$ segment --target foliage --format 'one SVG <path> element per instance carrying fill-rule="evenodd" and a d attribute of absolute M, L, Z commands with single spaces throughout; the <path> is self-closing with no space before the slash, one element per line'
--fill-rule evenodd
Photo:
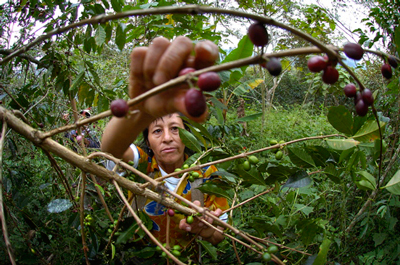
<path fill-rule="evenodd" d="M 229 224 L 257 238 L 265 246 L 277 244 L 280 251 L 274 255 L 289 264 L 322 264 L 326 261 L 347 264 L 393 264 L 399 261 L 400 252 L 398 232 L 400 175 L 398 171 L 399 83 L 397 68 L 392 81 L 382 81 L 379 71 L 379 61 L 369 58 L 352 68 L 364 83 L 375 92 L 379 126 L 372 114 L 362 118 L 354 115 L 353 105 L 340 94 L 345 83 L 355 82 L 344 69 L 340 67 L 340 79 L 337 84 L 329 86 L 322 83 L 319 75 L 307 73 L 305 65 L 306 56 L 299 56 L 285 62 L 287 71 L 277 87 L 272 107 L 266 110 L 266 121 L 262 122 L 262 98 L 264 86 L 273 86 L 275 80 L 261 73 L 259 66 L 243 66 L 221 72 L 222 88 L 209 94 L 210 118 L 204 125 L 189 121 L 192 133 L 181 131 L 181 139 L 196 152 L 186 161 L 190 164 L 199 158 L 201 163 L 218 162 L 220 182 L 202 185 L 202 192 L 227 198 L 236 204 L 253 199 L 230 214 Z M 83 199 L 84 210 L 82 215 L 78 204 L 82 186 L 81 169 L 47 153 L 11 130 L 7 135 L 2 164 L 4 204 L 10 241 L 19 264 L 55 263 L 70 264 L 85 263 L 80 223 L 82 217 L 90 262 L 115 264 L 139 262 L 143 264 L 168 263 L 134 220 L 125 214 L 115 223 L 111 222 L 99 198 L 97 188 L 104 197 L 114 220 L 118 220 L 122 205 L 113 185 L 100 179 L 95 183 L 88 177 Z M 108 110 L 110 101 L 117 98 L 128 98 L 127 87 L 129 52 L 133 47 L 147 45 L 158 35 L 170 39 L 183 34 L 194 40 L 209 39 L 217 43 L 225 43 L 227 35 L 217 30 L 218 26 L 238 21 L 246 25 L 247 21 L 222 15 L 158 14 L 84 25 L 52 37 L 1 66 L 1 102 L 6 108 L 23 112 L 32 126 L 47 131 L 69 124 L 61 118 L 64 112 L 72 113 L 74 103 L 81 109 L 91 107 L 92 114 Z M 1 5 L 0 52 L 4 57 L 33 39 L 36 27 L 42 26 L 45 34 L 56 28 L 107 13 L 189 4 L 209 4 L 208 1 L 135 1 L 113 0 L 71 2 L 31 0 L 14 3 L 10 1 Z M 337 26 L 324 9 L 314 5 L 307 6 L 285 1 L 236 1 L 240 9 L 274 17 L 308 33 L 327 43 Z M 201 241 L 204 264 L 234 264 L 239 258 L 243 264 L 262 264 L 261 254 L 227 238 L 217 246 Z M 367 44 L 386 38 L 399 47 L 397 28 L 393 30 L 389 23 L 396 15 L 391 10 L 393 4 L 380 1 L 382 9 L 372 8 L 368 21 L 375 19 L 380 27 L 375 39 L 371 40 L 362 35 L 360 42 Z M 232 51 L 222 51 L 221 64 L 252 56 L 255 48 L 246 36 L 241 36 L 239 44 Z M 269 27 L 275 51 L 305 46 L 304 40 Z M 53 139 L 82 155 L 85 150 L 59 133 Z M 247 153 L 255 151 L 259 161 L 247 171 L 244 165 Z M 90 125 L 98 139 L 108 119 L 104 119 Z M 0 255 L 4 264 L 9 262 L 5 242 L 0 241 Z M 238 118 L 239 99 L 244 99 L 245 117 Z M 18 28 L 19 34 L 16 42 L 9 42 L 13 37 L 10 25 Z M 142 213 L 141 220 L 149 230 L 153 223 Z M 187 263 L 192 250 L 188 248 L 181 257 Z M 127 173 L 126 178 L 139 182 L 138 177 Z M 273 191 L 256 198 L 253 197 L 273 187 Z M 226 230 L 233 237 L 243 241 L 242 236 Z M 103 164 L 104 160 L 96 158 L 94 163 Z M 277 146 L 272 140 L 283 141 Z M 333 134 L 341 136 L 326 137 Z"/>

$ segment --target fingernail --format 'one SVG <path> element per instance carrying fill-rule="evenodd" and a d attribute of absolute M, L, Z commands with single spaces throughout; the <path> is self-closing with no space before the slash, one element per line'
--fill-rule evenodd
<path fill-rule="evenodd" d="M 203 227 L 204 225 L 205 224 L 201 222 L 197 225 L 200 227 Z"/>
<path fill-rule="evenodd" d="M 203 48 L 209 52 L 211 54 L 215 53 L 214 52 L 211 45 L 207 43 L 204 43 Z"/>
<path fill-rule="evenodd" d="M 191 231 L 191 227 L 189 225 L 187 228 L 186 226 L 186 231 L 189 232 Z"/>

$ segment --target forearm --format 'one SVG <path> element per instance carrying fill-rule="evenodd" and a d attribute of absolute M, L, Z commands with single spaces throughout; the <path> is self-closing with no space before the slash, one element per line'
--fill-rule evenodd
<path fill-rule="evenodd" d="M 125 117 L 121 118 L 113 117 L 107 125 L 103 133 L 101 147 L 102 151 L 107 152 L 118 158 L 122 158 L 125 162 L 132 159 L 127 151 L 130 145 L 145 128 L 152 122 L 154 118 L 142 112 L 131 114 L 129 118 Z"/>

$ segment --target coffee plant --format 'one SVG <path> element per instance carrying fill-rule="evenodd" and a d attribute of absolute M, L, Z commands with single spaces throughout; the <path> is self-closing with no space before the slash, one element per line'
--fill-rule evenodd
<path fill-rule="evenodd" d="M 167 219 L 181 213 L 189 224 L 205 215 L 221 227 L 226 240 L 215 246 L 194 236 L 203 251 L 202 260 L 204 264 L 335 264 L 393 264 L 399 261 L 400 250 L 398 232 L 400 183 L 398 129 L 399 107 L 390 103 L 398 101 L 399 89 L 398 69 L 400 46 L 400 34 L 397 26 L 390 54 L 370 49 L 357 43 L 333 46 L 310 35 L 299 21 L 284 23 L 265 15 L 255 15 L 239 3 L 241 9 L 220 8 L 203 5 L 185 5 L 181 3 L 113 0 L 70 2 L 33 0 L 2 4 L 2 37 L 6 25 L 21 24 L 19 40 L 9 50 L 1 40 L 1 100 L 0 113 L 2 128 L 0 142 L 0 214 L 4 241 L 0 243 L 3 263 L 17 264 L 196 264 L 191 258 L 195 250 L 183 246 L 159 243 L 151 234 L 152 222 L 142 211 L 134 212 L 129 201 L 135 195 L 141 195 L 165 206 Z M 146 175 L 144 171 L 87 145 L 82 139 L 86 137 L 101 138 L 101 132 L 110 116 L 124 117 L 136 114 L 128 108 L 152 96 L 182 84 L 189 85 L 185 98 L 185 107 L 192 117 L 201 117 L 209 107 L 210 117 L 203 125 L 184 117 L 191 131 L 180 130 L 181 139 L 194 153 L 185 162 L 185 166 L 168 176 L 183 176 L 193 182 L 199 177 L 196 170 L 214 164 L 218 169 L 219 182 L 206 182 L 199 189 L 207 195 L 227 198 L 231 208 L 226 211 L 230 218 L 226 223 L 174 192 L 165 189 L 163 183 Z M 247 33 L 229 53 L 222 51 L 223 59 L 216 65 L 199 70 L 184 68 L 176 78 L 128 101 L 127 88 L 129 51 L 135 46 L 148 45 L 159 34 L 171 39 L 179 35 L 186 35 L 196 41 L 206 38 L 220 44 L 225 36 L 215 31 L 218 21 L 233 21 L 237 19 L 249 20 Z M 302 61 L 309 56 L 303 64 L 311 73 L 305 79 L 319 87 L 328 86 L 326 95 L 334 97 L 338 104 L 321 111 L 327 118 L 318 130 L 312 127 L 312 121 L 304 119 L 303 128 L 298 129 L 299 120 L 290 120 L 290 114 L 282 123 L 285 131 L 297 132 L 294 139 L 276 139 L 265 132 L 264 125 L 273 112 L 264 101 L 267 80 L 274 84 L 272 92 L 280 89 L 279 83 L 295 62 L 294 57 Z M 353 68 L 346 64 L 347 58 L 360 60 L 372 56 L 383 77 L 381 85 L 372 82 L 362 70 L 370 65 Z M 281 31 L 290 32 L 301 46 L 278 50 L 268 47 L 285 41 L 274 39 Z M 318 10 L 303 10 L 308 19 L 330 20 Z M 83 119 L 79 118 L 79 109 L 90 107 L 97 112 Z M 235 113 L 240 100 L 250 114 L 239 118 Z M 36 38 L 30 30 L 39 21 L 44 28 L 43 34 Z M 103 166 L 111 160 L 117 165 L 111 172 Z M 73 129 L 78 136 L 65 137 Z M 246 136 L 245 124 L 249 125 L 250 134 Z M 246 71 L 253 71 L 254 76 L 246 76 Z M 260 134 L 253 128 L 261 125 Z"/>

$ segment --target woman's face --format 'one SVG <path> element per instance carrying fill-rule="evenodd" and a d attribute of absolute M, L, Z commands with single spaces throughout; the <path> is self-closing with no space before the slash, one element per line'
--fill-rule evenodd
<path fill-rule="evenodd" d="M 182 166 L 184 161 L 184 152 L 185 146 L 182 142 L 179 136 L 179 128 L 184 129 L 183 121 L 179 116 L 179 114 L 173 113 L 175 114 L 168 115 L 156 120 L 149 125 L 148 145 L 152 150 L 157 161 L 159 165 L 165 172 L 170 173 L 176 169 Z"/>

